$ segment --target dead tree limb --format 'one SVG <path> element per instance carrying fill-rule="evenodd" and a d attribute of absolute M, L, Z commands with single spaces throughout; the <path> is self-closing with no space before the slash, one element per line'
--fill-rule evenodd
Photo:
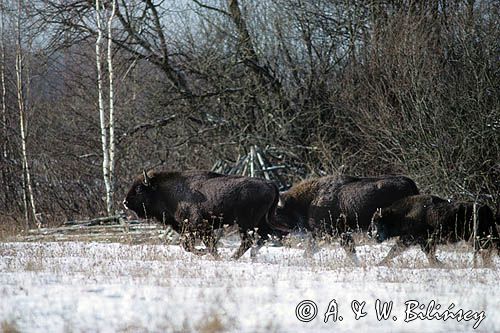
<path fill-rule="evenodd" d="M 118 139 L 118 143 L 119 143 L 127 137 L 133 136 L 137 132 L 141 131 L 145 132 L 151 129 L 165 126 L 169 124 L 174 120 L 176 119 L 177 115 L 170 115 L 168 117 L 150 122 L 145 123 L 137 125 L 132 129 L 122 134 L 120 138 Z"/>

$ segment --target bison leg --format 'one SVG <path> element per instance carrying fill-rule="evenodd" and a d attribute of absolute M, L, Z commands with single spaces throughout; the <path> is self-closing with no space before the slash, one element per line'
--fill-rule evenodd
<path fill-rule="evenodd" d="M 265 237 L 263 236 L 259 233 L 259 238 L 252 247 L 251 250 L 251 258 L 256 258 L 257 255 L 259 251 L 264 245 L 268 238 L 267 234 Z"/>
<path fill-rule="evenodd" d="M 488 267 L 492 265 L 492 252 L 493 252 L 491 248 L 487 249 L 483 249 L 474 251 L 473 258 L 474 267 L 477 267 L 477 255 L 479 251 L 481 258 L 481 260 L 482 262 L 485 267 Z"/>
<path fill-rule="evenodd" d="M 259 238 L 255 245 L 251 247 L 251 258 L 256 258 L 257 255 L 261 247 L 262 248 L 264 245 L 265 241 L 263 238 Z"/>
<path fill-rule="evenodd" d="M 202 236 L 202 240 L 205 245 L 206 246 L 208 251 L 214 258 L 219 259 L 220 257 L 217 251 L 217 249 L 216 245 L 218 241 L 218 239 L 215 234 L 213 228 L 208 228 L 210 229 L 204 231 Z"/>
<path fill-rule="evenodd" d="M 388 265 L 388 264 L 391 260 L 399 255 L 403 252 L 405 251 L 408 246 L 403 240 L 399 239 L 398 239 L 391 249 L 389 251 L 385 258 L 380 262 L 378 264 L 379 266 L 383 266 Z"/>
<path fill-rule="evenodd" d="M 180 241 L 181 245 L 187 252 L 191 252 L 197 255 L 202 255 L 206 254 L 206 250 L 200 249 L 196 249 L 195 246 L 196 237 L 195 237 L 194 233 L 188 232 L 184 232 L 181 237 Z"/>
<path fill-rule="evenodd" d="M 492 260 L 493 249 L 491 247 L 490 249 L 484 250 L 481 252 L 482 262 L 483 260 L 483 265 L 487 267 L 491 266 L 493 261 Z"/>
<path fill-rule="evenodd" d="M 479 253 L 481 257 L 481 260 L 484 266 L 491 266 L 492 262 L 492 249 L 490 248 L 484 248 L 476 247 L 473 254 L 473 265 L 474 267 L 478 267 L 478 260 L 477 258 Z"/>
<path fill-rule="evenodd" d="M 313 231 L 313 232 L 308 233 L 306 236 L 306 245 L 303 256 L 306 258 L 311 258 L 314 254 L 320 250 L 318 246 L 317 241 L 318 236 L 317 233 Z"/>
<path fill-rule="evenodd" d="M 479 251 L 479 253 L 484 266 L 491 266 L 492 262 L 493 243 L 491 237 L 489 236 L 483 239 L 479 239 L 475 240 L 475 248 L 473 260 L 475 268 L 477 265 L 477 255 Z"/>
<path fill-rule="evenodd" d="M 257 233 L 259 237 L 257 241 L 252 247 L 251 252 L 251 258 L 255 258 L 258 252 L 264 245 L 267 240 L 269 240 L 272 230 L 268 227 L 267 226 L 267 222 L 263 223 L 261 223 L 259 228 L 257 229 Z"/>
<path fill-rule="evenodd" d="M 240 258 L 252 245 L 254 241 L 253 233 L 252 236 L 249 231 L 245 230 L 240 230 L 240 234 L 241 242 L 240 246 L 237 250 L 233 255 L 232 258 L 236 260 Z"/>
<path fill-rule="evenodd" d="M 341 234 L 340 239 L 340 243 L 346 252 L 347 255 L 350 259 L 355 265 L 359 265 L 359 260 L 357 257 L 355 247 L 355 243 L 353 239 L 352 234 L 351 232 L 346 232 Z"/>
<path fill-rule="evenodd" d="M 441 266 L 444 264 L 439 260 L 438 260 L 435 253 L 436 251 L 436 244 L 435 242 L 432 238 L 421 242 L 420 241 L 420 245 L 423 252 L 425 252 L 427 258 L 429 262 L 432 266 Z"/>

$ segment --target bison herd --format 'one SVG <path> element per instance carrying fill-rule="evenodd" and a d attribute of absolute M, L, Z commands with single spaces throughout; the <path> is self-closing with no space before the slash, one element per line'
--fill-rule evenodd
<path fill-rule="evenodd" d="M 199 254 L 209 253 L 218 258 L 216 243 L 218 239 L 214 231 L 228 225 L 237 225 L 242 243 L 232 257 L 238 259 L 252 246 L 251 257 L 271 237 L 281 238 L 294 231 L 307 231 L 313 240 L 323 236 L 339 237 L 348 254 L 356 261 L 354 242 L 351 234 L 355 231 L 366 232 L 379 242 L 396 237 L 395 243 L 381 264 L 386 264 L 410 245 L 420 245 L 432 264 L 439 263 L 435 255 L 435 248 L 438 243 L 474 240 L 475 254 L 480 251 L 486 263 L 490 261 L 492 249 L 500 249 L 499 235 L 492 210 L 486 205 L 479 206 L 468 202 L 451 202 L 432 195 L 420 194 L 415 182 L 405 176 L 357 177 L 343 175 L 329 176 L 306 180 L 295 185 L 285 192 L 280 194 L 276 185 L 268 180 L 238 176 L 229 176 L 207 171 L 187 171 L 183 172 L 145 172 L 134 181 L 123 203 L 126 208 L 134 212 L 141 218 L 153 218 L 170 226 L 181 235 L 181 245 L 185 250 Z M 196 239 L 201 239 L 206 249 L 195 248 Z M 317 242 L 311 241 L 311 246 Z"/>

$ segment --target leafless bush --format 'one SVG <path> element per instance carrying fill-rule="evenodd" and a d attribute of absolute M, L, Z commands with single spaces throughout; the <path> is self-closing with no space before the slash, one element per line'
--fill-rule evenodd
<path fill-rule="evenodd" d="M 498 74 L 499 6 L 496 1 L 370 2 L 318 0 L 309 2 L 286 0 L 245 3 L 233 0 L 206 2 L 193 0 L 184 6 L 168 2 L 119 2 L 121 17 L 116 24 L 114 45 L 117 154 L 115 208 L 131 178 L 145 167 L 159 166 L 171 169 L 209 168 L 218 159 L 235 161 L 248 145 L 271 146 L 286 153 L 287 163 L 298 165 L 312 175 L 339 172 L 362 175 L 402 173 L 414 178 L 424 192 L 484 201 L 494 205 L 500 195 L 500 137 L 500 78 Z M 101 168 L 94 48 L 95 34 L 92 7 L 84 0 L 63 1 L 53 0 L 30 7 L 23 32 L 39 43 L 23 44 L 31 65 L 27 97 L 28 131 L 27 146 L 38 210 L 46 222 L 106 213 Z M 5 74 L 7 79 L 6 124 L 0 135 L 8 156 L 1 155 L 0 211 L 19 220 L 22 216 L 21 158 L 18 119 L 14 112 L 15 104 L 12 40 L 9 36 L 15 14 L 8 10 L 12 2 L 4 1 L 5 27 Z M 127 8 L 133 16 L 123 16 Z"/>

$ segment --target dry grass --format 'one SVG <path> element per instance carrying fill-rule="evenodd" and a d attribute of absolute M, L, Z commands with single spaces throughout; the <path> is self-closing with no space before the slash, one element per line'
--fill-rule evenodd
<path fill-rule="evenodd" d="M 353 261 L 335 238 L 324 238 L 317 241 L 315 245 L 317 251 L 313 253 L 308 253 L 307 248 L 310 241 L 305 235 L 292 235 L 285 238 L 282 242 L 284 255 L 276 256 L 266 256 L 264 260 L 259 254 L 256 259 L 250 259 L 247 253 L 239 262 L 253 261 L 284 266 L 302 267 L 317 271 L 343 269 L 356 267 L 365 269 L 377 265 L 386 255 L 393 243 L 392 241 L 379 244 L 362 234 L 354 234 L 358 264 Z M 83 271 L 89 268 L 92 274 L 103 274 L 108 275 L 108 265 L 117 260 L 131 260 L 138 264 L 127 267 L 127 274 L 138 278 L 150 276 L 151 272 L 144 267 L 144 263 L 165 262 L 173 262 L 179 260 L 186 260 L 190 263 L 197 259 L 184 251 L 179 247 L 173 252 L 164 246 L 169 243 L 156 239 L 146 239 L 142 241 L 132 242 L 126 238 L 115 238 L 114 242 L 110 240 L 102 241 L 101 243 L 114 243 L 117 250 L 110 252 L 93 254 L 95 261 L 92 267 L 80 267 L 81 263 L 77 261 L 68 263 L 68 267 Z M 6 270 L 43 271 L 62 270 L 56 265 L 47 265 L 47 261 L 67 256 L 65 242 L 59 242 L 60 245 L 47 247 L 38 241 L 34 246 L 24 248 L 22 257 L 6 264 Z M 451 244 L 439 245 L 437 249 L 437 257 L 445 263 L 442 268 L 456 269 L 476 267 L 485 267 L 479 258 L 479 266 L 474 266 L 472 259 L 473 250 L 470 244 L 465 242 Z M 389 265 L 397 268 L 420 269 L 431 268 L 424 254 L 418 246 L 412 246 L 401 255 L 393 259 Z M 229 257 L 239 243 L 239 238 L 233 234 L 229 239 L 225 238 L 218 243 L 222 259 L 216 260 L 209 255 L 203 256 L 204 260 L 230 264 Z M 72 249 L 72 256 L 88 258 L 95 242 L 82 241 L 86 245 Z M 185 268 L 184 276 L 193 278 L 202 273 L 195 267 L 188 264 Z M 0 246 L 0 255 L 11 256 L 17 256 L 14 248 Z M 166 267 L 162 273 L 165 278 L 171 275 L 171 270 Z M 275 244 L 269 244 L 268 248 L 273 250 Z M 261 251 L 267 251 L 265 246 Z M 219 271 L 213 274 L 223 274 Z M 53 241 L 52 237 L 47 241 Z"/>
<path fill-rule="evenodd" d="M 51 276 L 56 280 L 74 280 L 76 287 L 91 280 L 98 284 L 119 283 L 127 289 L 130 284 L 139 286 L 150 285 L 163 290 L 162 302 L 183 304 L 177 300 L 186 298 L 186 308 L 179 319 L 179 312 L 160 315 L 155 327 L 163 331 L 183 333 L 188 332 L 214 333 L 238 330 L 238 313 L 234 311 L 242 301 L 240 291 L 250 288 L 265 289 L 270 291 L 252 302 L 270 302 L 272 290 L 278 290 L 284 281 L 289 281 L 291 290 L 308 290 L 310 284 L 326 274 L 328 283 L 353 284 L 370 282 L 381 283 L 403 283 L 407 286 L 422 283 L 422 277 L 436 283 L 446 282 L 452 285 L 479 283 L 491 284 L 491 273 L 485 275 L 484 270 L 470 271 L 471 266 L 471 247 L 463 243 L 439 246 L 438 256 L 444 256 L 445 268 L 430 268 L 426 258 L 419 248 L 412 248 L 404 255 L 394 260 L 389 267 L 375 267 L 376 263 L 384 257 L 389 248 L 389 244 L 374 244 L 369 240 L 356 248 L 362 263 L 357 267 L 349 260 L 337 242 L 323 242 L 320 251 L 307 258 L 303 256 L 304 251 L 300 247 L 301 237 L 289 240 L 289 246 L 280 248 L 266 247 L 254 261 L 247 254 L 238 261 L 228 260 L 236 245 L 230 243 L 220 249 L 223 260 L 214 260 L 209 256 L 197 257 L 185 252 L 178 246 L 113 244 L 105 245 L 94 243 L 30 243 L 20 244 L 0 243 L 0 255 L 3 259 L 4 272 L 31 272 L 45 276 Z M 146 323 L 125 321 L 116 330 L 122 332 L 145 332 L 152 329 Z M 280 332 L 283 327 L 279 322 L 266 320 L 256 324 L 253 331 Z M 209 308 L 188 308 L 195 304 L 206 304 Z M 17 328 L 16 322 L 6 322 L 3 326 Z M 68 319 L 67 327 L 78 327 Z M 183 289 L 196 291 L 187 296 Z M 303 279 L 310 274 L 312 280 Z M 88 292 L 99 294 L 98 290 Z M 296 282 L 296 276 L 302 277 Z M 499 262 L 495 257 L 497 267 Z"/>
<path fill-rule="evenodd" d="M 6 241 L 14 238 L 24 232 L 24 226 L 21 222 L 17 220 L 12 217 L 0 214 L 0 241 Z"/>
<path fill-rule="evenodd" d="M 0 332 L 3 333 L 19 333 L 20 331 L 17 326 L 15 321 L 11 320 L 5 320 L 0 323 Z"/>
<path fill-rule="evenodd" d="M 219 315 L 215 313 L 207 318 L 202 318 L 196 326 L 197 331 L 201 333 L 218 333 L 227 332 L 226 327 L 222 321 Z"/>

